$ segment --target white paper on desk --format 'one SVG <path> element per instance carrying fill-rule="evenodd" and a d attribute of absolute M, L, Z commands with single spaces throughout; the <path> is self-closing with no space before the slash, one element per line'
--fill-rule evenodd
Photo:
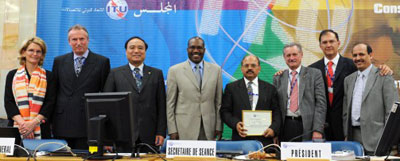
<path fill-rule="evenodd" d="M 15 138 L 0 138 L 0 154 L 13 155 L 14 151 L 14 148 Z"/>
<path fill-rule="evenodd" d="M 331 160 L 332 154 L 331 148 L 331 143 L 324 143 L 304 142 L 281 142 L 281 160 L 287 160 L 287 158 L 306 158 L 323 159 L 327 159 Z"/>

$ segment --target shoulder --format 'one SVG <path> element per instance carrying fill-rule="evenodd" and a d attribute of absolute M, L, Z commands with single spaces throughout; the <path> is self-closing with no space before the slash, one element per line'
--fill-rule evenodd
<path fill-rule="evenodd" d="M 310 65 L 308 66 L 314 68 L 318 68 L 319 65 L 320 67 L 321 63 L 323 66 L 324 63 L 324 59 L 321 59 L 317 61 Z"/>
<path fill-rule="evenodd" d="M 344 82 L 347 83 L 345 82 L 349 81 L 349 79 L 356 78 L 357 76 L 357 71 L 356 71 L 352 73 L 346 77 L 345 76 Z"/>
<path fill-rule="evenodd" d="M 318 69 L 311 67 L 304 67 L 305 70 L 310 73 L 317 74 L 315 75 L 321 74 L 321 71 Z"/>
<path fill-rule="evenodd" d="M 243 82 L 243 78 L 236 80 L 227 84 L 226 87 L 227 88 L 234 88 L 238 86 L 239 84 Z"/>
<path fill-rule="evenodd" d="M 162 70 L 154 67 L 145 65 L 145 67 L 154 72 L 162 72 Z"/>
<path fill-rule="evenodd" d="M 90 54 L 94 57 L 101 61 L 109 61 L 109 58 L 106 57 L 102 55 L 95 53 L 91 51 L 89 51 L 89 55 Z"/>
<path fill-rule="evenodd" d="M 18 69 L 14 69 L 10 71 L 9 71 L 7 75 L 7 80 L 10 79 L 12 79 L 14 76 L 17 70 Z"/>
<path fill-rule="evenodd" d="M 281 72 L 283 73 L 279 75 L 275 75 L 273 76 L 274 80 L 276 79 L 277 80 L 282 78 L 284 74 L 287 74 L 288 73 L 288 69 L 286 69 Z"/>
<path fill-rule="evenodd" d="M 263 80 L 260 79 L 258 80 L 260 85 L 264 85 L 266 88 L 271 89 L 275 89 L 275 86 Z"/>
<path fill-rule="evenodd" d="M 220 70 L 220 66 L 216 65 L 218 64 L 211 63 L 204 61 L 204 65 L 206 66 L 210 66 L 212 68 L 216 70 Z"/>
<path fill-rule="evenodd" d="M 117 72 L 121 72 L 121 71 L 126 69 L 129 68 L 127 65 L 122 65 L 124 66 L 117 67 L 112 69 L 110 72 L 114 73 Z"/>
<path fill-rule="evenodd" d="M 186 61 L 179 63 L 174 65 L 169 68 L 169 71 L 173 71 L 181 69 L 185 64 L 186 63 L 188 62 Z"/>
<path fill-rule="evenodd" d="M 66 53 L 62 55 L 60 55 L 54 58 L 55 62 L 57 60 L 63 60 L 67 58 L 69 56 L 73 54 L 72 52 L 68 52 L 70 53 Z"/>

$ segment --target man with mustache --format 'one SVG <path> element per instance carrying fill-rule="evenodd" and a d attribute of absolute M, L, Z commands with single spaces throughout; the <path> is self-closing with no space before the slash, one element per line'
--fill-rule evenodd
<path fill-rule="evenodd" d="M 108 74 L 110 70 L 110 63 L 108 58 L 97 54 L 88 49 L 89 39 L 88 32 L 86 28 L 80 25 L 73 25 L 68 31 L 68 42 L 72 49 L 72 52 L 59 56 L 54 59 L 53 69 L 52 69 L 57 88 L 57 100 L 52 121 L 53 133 L 56 138 L 65 139 L 70 147 L 74 149 L 88 149 L 87 138 L 86 113 L 84 101 L 84 93 L 101 92 L 104 86 Z"/>
<path fill-rule="evenodd" d="M 378 68 L 371 64 L 373 53 L 372 49 L 367 43 L 356 43 L 352 50 L 352 59 L 358 70 L 345 78 L 344 83 L 343 118 L 344 135 L 348 140 L 360 142 L 364 147 L 366 154 L 373 155 L 379 140 L 379 136 L 381 136 L 387 119 L 394 102 L 398 100 L 398 94 L 394 84 L 394 80 L 391 75 L 381 76 L 379 74 L 380 70 Z"/>
<path fill-rule="evenodd" d="M 303 54 L 301 45 L 296 43 L 290 43 L 292 44 L 285 45 L 283 49 L 283 56 L 289 69 L 284 70 L 282 74 L 274 76 L 274 84 L 278 92 L 279 100 L 279 105 L 281 109 L 282 117 L 282 128 L 280 138 L 281 141 L 298 141 L 316 139 L 322 139 L 326 113 L 326 101 L 324 88 L 324 84 L 321 73 L 318 69 L 306 67 L 301 65 Z M 302 137 L 297 137 L 302 135 Z"/>
<path fill-rule="evenodd" d="M 241 68 L 244 78 L 237 80 L 226 85 L 225 91 L 223 95 L 222 106 L 220 111 L 223 122 L 233 129 L 232 134 L 232 140 L 257 140 L 263 143 L 264 146 L 273 143 L 273 138 L 279 134 L 281 119 L 280 109 L 278 105 L 278 97 L 276 89 L 273 85 L 258 78 L 258 75 L 261 69 L 259 58 L 253 55 L 246 55 L 241 62 Z M 246 130 L 242 121 L 242 110 L 251 110 L 255 111 L 260 110 L 272 110 L 272 122 L 270 126 L 265 128 L 265 132 L 260 136 L 247 136 Z"/>
<path fill-rule="evenodd" d="M 167 116 L 168 132 L 171 139 L 190 140 L 212 140 L 221 138 L 222 130 L 222 125 L 219 112 L 221 106 L 222 94 L 222 83 L 221 68 L 214 64 L 209 63 L 203 60 L 204 54 L 206 50 L 204 40 L 199 37 L 193 37 L 189 39 L 187 51 L 189 59 L 188 60 L 170 67 L 167 79 Z"/>
<path fill-rule="evenodd" d="M 351 59 L 344 57 L 339 54 L 339 48 L 341 43 L 337 32 L 328 29 L 321 32 L 319 36 L 319 43 L 320 47 L 324 54 L 323 58 L 314 63 L 309 66 L 320 70 L 323 75 L 325 85 L 325 89 L 327 102 L 327 111 L 325 131 L 325 136 L 326 140 L 344 140 L 344 136 L 342 132 L 343 126 L 342 114 L 343 104 L 343 84 L 345 77 L 356 71 L 357 69 Z M 390 68 L 385 65 L 379 66 L 382 75 L 386 75 L 392 72 Z"/>

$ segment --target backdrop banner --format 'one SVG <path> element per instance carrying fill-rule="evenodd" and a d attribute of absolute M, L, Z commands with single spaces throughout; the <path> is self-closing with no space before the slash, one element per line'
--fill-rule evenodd
<path fill-rule="evenodd" d="M 363 1 L 351 0 L 331 1 L 321 0 L 180 0 L 39 0 L 38 4 L 37 23 L 37 35 L 45 40 L 48 46 L 48 51 L 44 64 L 45 68 L 51 70 L 54 57 L 71 51 L 68 41 L 67 34 L 69 27 L 75 24 L 81 24 L 89 30 L 89 48 L 95 52 L 110 58 L 112 68 L 127 64 L 124 46 L 126 40 L 133 36 L 141 36 L 149 45 L 146 57 L 145 64 L 151 66 L 162 69 L 166 80 L 169 67 L 188 59 L 186 50 L 188 39 L 194 36 L 201 36 L 205 41 L 206 53 L 205 60 L 219 65 L 223 71 L 223 84 L 242 78 L 240 63 L 243 56 L 250 54 L 258 56 L 261 62 L 261 70 L 259 78 L 272 83 L 273 74 L 278 70 L 287 68 L 282 55 L 283 45 L 292 42 L 297 42 L 303 45 L 303 65 L 307 66 L 323 57 L 323 53 L 319 47 L 318 33 L 324 29 L 332 29 L 338 32 L 341 43 L 340 52 L 343 56 L 351 57 L 351 46 L 356 42 L 365 42 L 370 44 L 374 50 L 373 63 L 378 64 L 387 64 L 395 71 L 394 78 L 400 80 L 400 1 L 394 0 L 367 0 Z"/>

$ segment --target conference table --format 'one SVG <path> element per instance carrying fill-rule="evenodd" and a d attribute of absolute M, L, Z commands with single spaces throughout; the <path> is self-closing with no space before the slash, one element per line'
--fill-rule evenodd
<path fill-rule="evenodd" d="M 76 157 L 56 156 L 39 156 L 35 158 L 38 161 L 83 161 L 84 159 L 80 157 Z M 172 158 L 164 158 L 165 160 L 172 161 L 227 161 L 232 159 L 222 158 L 200 158 L 180 157 L 179 157 Z M 116 159 L 116 161 L 164 161 L 159 156 L 152 154 L 150 155 L 144 155 L 139 158 L 135 158 L 125 157 L 121 159 Z M 0 154 L 0 161 L 27 161 L 28 157 L 10 157 L 3 155 Z M 385 159 L 382 157 L 372 157 L 371 156 L 370 161 L 382 161 Z M 305 160 L 305 159 L 289 159 L 288 161 L 305 161 Z M 279 161 L 276 159 L 266 159 L 266 161 Z M 306 159 L 307 160 L 310 161 L 320 161 L 317 159 Z M 393 156 L 388 159 L 399 159 L 400 157 L 393 157 Z M 354 161 L 359 161 L 362 159 L 358 159 Z M 30 158 L 31 161 L 35 160 L 32 158 Z M 165 157 L 165 154 L 162 154 L 163 157 Z M 110 160 L 112 159 L 108 160 L 106 161 L 112 161 Z"/>

